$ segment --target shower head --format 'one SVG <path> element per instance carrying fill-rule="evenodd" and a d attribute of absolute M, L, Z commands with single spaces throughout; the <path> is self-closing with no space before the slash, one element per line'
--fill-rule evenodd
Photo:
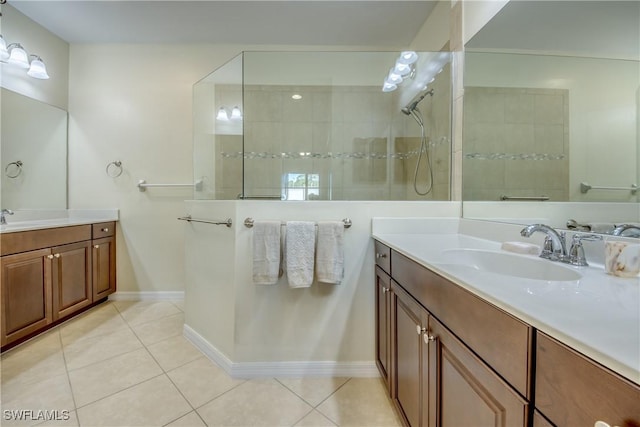
<path fill-rule="evenodd" d="M 419 97 L 401 109 L 401 112 L 407 115 L 411 115 L 412 112 L 416 110 L 418 104 L 428 95 L 429 95 L 433 96 L 434 92 L 433 88 L 432 90 L 427 91 L 424 93 Z"/>

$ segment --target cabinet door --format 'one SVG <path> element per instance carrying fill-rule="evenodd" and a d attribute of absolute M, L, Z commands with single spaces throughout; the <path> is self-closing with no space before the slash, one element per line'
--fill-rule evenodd
<path fill-rule="evenodd" d="M 393 328 L 395 341 L 394 350 L 394 356 L 392 397 L 404 420 L 410 427 L 417 427 L 421 425 L 421 407 L 428 408 L 421 403 L 426 400 L 426 391 L 421 388 L 423 362 L 422 346 L 423 326 L 423 319 L 427 317 L 426 312 L 410 296 L 394 283 L 392 296 L 393 306 Z"/>
<path fill-rule="evenodd" d="M 93 240 L 93 300 L 97 301 L 116 291 L 116 254 L 115 237 L 104 238 Z"/>
<path fill-rule="evenodd" d="M 391 288 L 389 276 L 380 268 L 376 266 L 376 292 L 375 296 L 376 302 L 376 309 L 375 313 L 376 317 L 376 364 L 385 383 L 390 391 L 390 383 L 391 349 Z"/>
<path fill-rule="evenodd" d="M 7 344 L 32 333 L 52 322 L 51 287 L 51 262 L 49 249 L 43 249 L 0 258 L 0 266 L 1 274 L 0 278 L 1 324 L 1 345 Z"/>
<path fill-rule="evenodd" d="M 430 412 L 435 411 L 432 427 L 465 427 L 526 426 L 528 406 L 526 401 L 476 356 L 460 341 L 432 316 L 428 325 L 436 341 L 430 346 L 429 364 L 429 392 L 436 397 L 432 400 L 436 408 L 429 408 Z"/>
<path fill-rule="evenodd" d="M 579 353 L 545 334 L 538 332 L 537 337 L 536 366 L 536 383 L 535 402 L 536 408 L 558 427 L 593 426 L 598 420 L 613 426 L 640 426 L 640 387 L 601 366 Z"/>
<path fill-rule="evenodd" d="M 53 319 L 56 320 L 67 316 L 92 303 L 93 299 L 91 285 L 91 260 L 90 241 L 76 243 L 52 248 L 53 258 L 52 268 L 53 314 Z"/>

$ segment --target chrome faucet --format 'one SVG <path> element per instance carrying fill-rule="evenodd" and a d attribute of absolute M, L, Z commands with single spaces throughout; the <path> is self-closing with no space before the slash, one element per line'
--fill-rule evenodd
<path fill-rule="evenodd" d="M 612 232 L 612 235 L 617 236 L 622 236 L 622 233 L 627 230 L 636 230 L 633 236 L 640 235 L 640 226 L 632 224 L 622 224 L 617 226 L 616 226 Z"/>
<path fill-rule="evenodd" d="M 13 215 L 14 213 L 14 212 L 8 209 L 3 209 L 1 210 L 0 211 L 0 225 L 5 225 L 7 224 L 6 220 L 5 215 Z"/>
<path fill-rule="evenodd" d="M 539 257 L 555 261 L 566 261 L 568 256 L 565 240 L 565 233 L 561 232 L 559 233 L 551 227 L 544 224 L 531 224 L 521 230 L 521 235 L 524 237 L 529 237 L 536 232 L 541 232 L 546 234 L 543 249 Z"/>
<path fill-rule="evenodd" d="M 586 259 L 585 253 L 582 244 L 583 241 L 599 241 L 603 240 L 602 235 L 594 234 L 589 234 L 575 233 L 572 238 L 572 243 L 566 260 L 569 264 L 577 266 L 587 266 L 589 265 Z"/>

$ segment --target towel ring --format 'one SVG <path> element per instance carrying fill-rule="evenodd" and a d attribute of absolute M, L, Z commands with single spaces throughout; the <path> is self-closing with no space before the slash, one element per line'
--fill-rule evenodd
<path fill-rule="evenodd" d="M 9 178 L 13 179 L 18 177 L 22 172 L 23 161 L 17 160 L 17 161 L 9 163 L 5 168 L 5 175 Z M 12 173 L 9 172 L 10 168 L 12 165 L 16 167 L 16 172 Z"/>
<path fill-rule="evenodd" d="M 119 177 L 122 173 L 123 172 L 122 163 L 121 161 L 114 161 L 109 163 L 106 167 L 106 174 L 110 177 L 115 178 Z"/>

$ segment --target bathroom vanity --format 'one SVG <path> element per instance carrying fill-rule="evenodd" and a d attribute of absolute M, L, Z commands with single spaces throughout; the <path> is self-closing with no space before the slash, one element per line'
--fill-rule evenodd
<path fill-rule="evenodd" d="M 500 256 L 499 244 L 463 235 L 424 235 L 376 234 L 374 229 L 376 264 L 376 363 L 399 413 L 406 426 L 438 426 L 483 425 L 532 426 L 592 426 L 600 420 L 598 427 L 640 425 L 640 360 L 638 356 L 638 302 L 629 301 L 630 314 L 620 311 L 621 307 L 610 306 L 610 320 L 603 320 L 596 309 L 590 317 L 581 311 L 592 303 L 581 301 L 584 296 L 593 298 L 595 304 L 607 304 L 606 298 L 589 291 L 595 281 L 602 287 L 613 286 L 614 299 L 622 297 L 625 289 L 630 289 L 627 297 L 637 295 L 638 280 L 625 281 L 601 276 L 596 272 L 567 267 L 567 277 L 559 276 L 559 280 L 521 280 L 511 277 L 512 284 L 494 274 L 451 263 L 439 255 L 448 250 L 495 251 Z M 611 336 L 599 343 L 597 335 L 592 342 L 579 335 L 582 328 L 596 335 L 609 328 Z M 541 304 L 548 295 L 556 299 L 560 298 L 566 293 L 566 307 L 574 307 L 575 312 L 562 311 L 562 302 Z M 581 275 L 580 280 L 570 280 L 572 270 Z M 620 344 L 607 351 L 607 340 Z M 598 361 L 581 353 L 590 349 Z M 631 321 L 626 328 L 618 328 L 619 324 Z"/>
<path fill-rule="evenodd" d="M 65 220 L 50 220 L 15 226 L 9 229 L 3 229 L 0 235 L 0 256 L 1 343 L 3 350 L 85 310 L 104 301 L 108 296 L 116 291 L 116 260 L 115 221 L 95 222 L 87 219 Z"/>

